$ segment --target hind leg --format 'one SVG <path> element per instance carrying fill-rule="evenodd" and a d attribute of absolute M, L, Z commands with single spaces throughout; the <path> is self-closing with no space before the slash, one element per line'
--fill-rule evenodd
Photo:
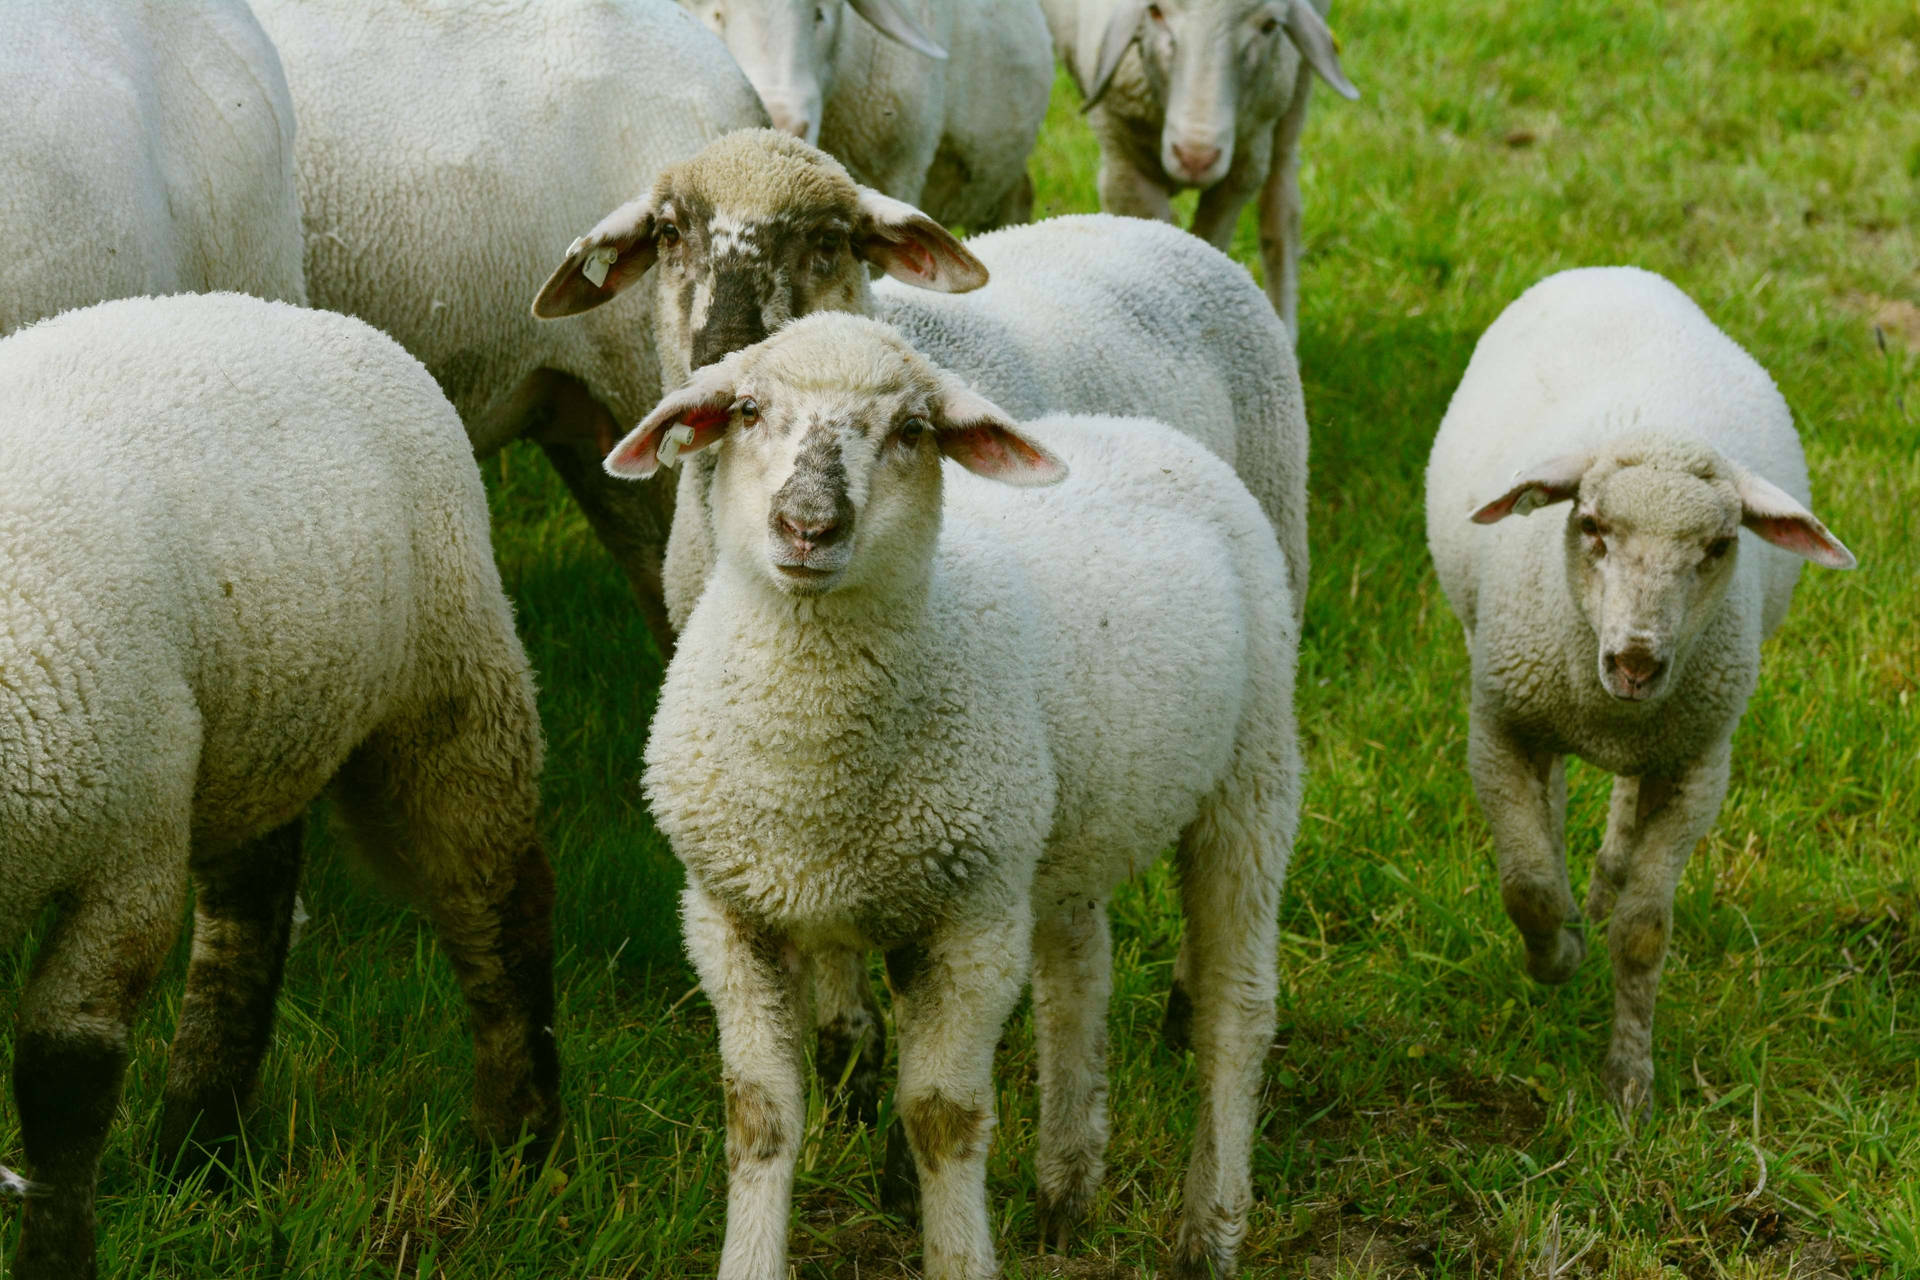
<path fill-rule="evenodd" d="M 847 1119 L 872 1127 L 877 1124 L 880 1083 L 886 1043 L 883 1019 L 869 980 L 863 954 L 856 950 L 838 949 L 816 953 L 810 961 L 816 1040 L 816 1067 L 830 1093 L 839 1092 Z"/>
<path fill-rule="evenodd" d="M 1174 1275 L 1192 1280 L 1233 1274 L 1251 1200 L 1250 1162 L 1261 1073 L 1275 1025 L 1277 912 L 1298 804 L 1294 762 L 1279 759 L 1250 767 L 1243 757 L 1234 776 L 1204 803 L 1193 824 L 1182 834 L 1178 855 L 1192 999 L 1191 1039 L 1201 1092 L 1184 1195 L 1184 1209 L 1174 1255 Z"/>
<path fill-rule="evenodd" d="M 92 1280 L 95 1269 L 95 1186 L 100 1155 L 117 1104 L 127 1058 L 129 1026 L 174 937 L 184 896 L 185 837 L 183 823 L 177 849 L 163 848 L 140 874 L 103 887 L 91 887 L 66 909 L 46 937 L 19 1011 L 13 1078 L 26 1158 L 42 1193 L 26 1201 L 12 1274 L 19 1280 Z"/>
<path fill-rule="evenodd" d="M 355 753 L 338 781 L 337 796 L 370 861 L 412 897 L 430 919 L 465 995 L 475 1047 L 475 1116 L 480 1133 L 497 1145 L 511 1145 L 524 1129 L 533 1136 L 529 1159 L 543 1159 L 561 1124 L 552 971 L 553 876 L 534 828 L 540 743 L 528 686 L 509 674 L 493 691 L 449 700 L 430 714 L 391 723 Z"/>
<path fill-rule="evenodd" d="M 1043 1245 L 1064 1253 L 1074 1226 L 1084 1219 L 1104 1172 L 1104 1155 L 1108 1138 L 1107 1091 L 1107 1017 L 1111 999 L 1111 944 L 1105 903 L 1076 899 L 1061 909 L 1036 918 L 1033 941 L 1032 1003 L 1039 1064 L 1040 1125 L 1035 1160 L 1038 1188 L 1037 1223 Z"/>
<path fill-rule="evenodd" d="M 195 859 L 191 868 L 196 888 L 192 954 L 179 1024 L 172 1043 L 161 1125 L 159 1157 L 167 1165 L 192 1142 L 187 1158 L 189 1168 L 214 1161 L 209 1181 L 236 1165 L 241 1109 L 252 1090 L 269 1037 L 290 934 L 294 897 L 302 859 L 304 818 L 297 818 L 257 840 L 215 856 Z"/>

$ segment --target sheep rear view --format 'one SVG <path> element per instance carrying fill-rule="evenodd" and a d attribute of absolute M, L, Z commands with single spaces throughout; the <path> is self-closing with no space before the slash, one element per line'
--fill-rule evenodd
<path fill-rule="evenodd" d="M 475 1040 L 475 1116 L 488 1138 L 550 1140 L 559 1121 L 549 922 L 553 880 L 534 828 L 541 743 L 530 675 L 490 553 L 484 492 L 460 422 L 425 370 L 390 340 L 351 318 L 218 293 L 120 301 L 65 314 L 0 341 L 0 739 L 0 939 L 14 940 L 46 903 L 62 904 L 20 1005 L 12 1067 L 29 1170 L 49 1191 L 27 1201 L 14 1273 L 23 1280 L 93 1274 L 94 1182 L 139 1003 L 174 940 L 190 879 L 196 891 L 192 957 L 165 1090 L 162 1159 L 191 1136 L 199 1151 L 232 1158 L 240 1113 L 267 1041 L 300 864 L 302 812 L 329 784 L 368 859 L 429 915 L 465 993 Z"/>
<path fill-rule="evenodd" d="M 1849 569 L 1855 560 L 1810 511 L 1806 467 L 1789 408 L 1765 371 L 1668 280 L 1630 267 L 1566 271 L 1539 283 L 1504 311 L 1481 339 L 1439 430 L 1427 472 L 1427 535 L 1441 585 L 1466 631 L 1473 669 L 1468 758 L 1476 792 L 1493 832 L 1506 911 L 1524 938 L 1528 971 L 1540 982 L 1566 981 L 1586 954 L 1586 923 L 1607 917 L 1616 1004 L 1605 1083 L 1629 1120 L 1651 1099 L 1653 1002 L 1671 931 L 1673 894 L 1693 848 L 1711 827 L 1726 792 L 1732 736 L 1759 676 L 1761 643 L 1784 619 L 1802 559 Z M 1565 860 L 1566 757 L 1574 754 L 1615 775 L 1608 822 L 1583 911 L 1575 906 Z M 1565 519 L 1510 519 L 1568 501 Z"/>
<path fill-rule="evenodd" d="M 651 475 L 662 456 L 714 447 L 715 569 L 670 665 L 646 754 L 649 802 L 690 874 L 684 905 L 688 947 L 718 1017 L 728 1120 L 729 1210 L 720 1275 L 727 1280 L 784 1278 L 791 1185 L 804 1122 L 802 978 L 812 955 L 878 948 L 886 952 L 900 1037 L 899 1114 L 921 1185 L 926 1275 L 949 1280 L 996 1274 L 984 1189 L 995 1044 L 1031 967 L 1040 1069 L 1039 1215 L 1048 1240 L 1061 1247 L 1101 1181 L 1107 1132 L 1105 1030 L 1111 959 L 1105 906 L 1114 887 L 1177 842 L 1201 1096 L 1174 1259 L 1179 1276 L 1230 1275 L 1251 1195 L 1249 1166 L 1258 1078 L 1274 1022 L 1277 905 L 1298 813 L 1299 765 L 1291 702 L 1297 635 L 1282 554 L 1255 501 L 1214 455 L 1157 422 L 1057 416 L 1019 429 L 990 402 L 873 320 L 822 313 L 699 372 L 608 456 L 614 474 Z M 943 455 L 982 477 L 943 478 Z"/>

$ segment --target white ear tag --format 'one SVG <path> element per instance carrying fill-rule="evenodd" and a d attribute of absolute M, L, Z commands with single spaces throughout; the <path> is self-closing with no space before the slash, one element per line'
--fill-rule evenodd
<path fill-rule="evenodd" d="M 657 449 L 658 463 L 665 468 L 675 465 L 684 446 L 691 444 L 695 434 L 693 428 L 685 424 L 679 424 L 667 431 Z"/>
<path fill-rule="evenodd" d="M 610 246 L 601 246 L 589 252 L 581 266 L 581 273 L 596 287 L 603 287 L 609 271 L 618 258 L 618 251 Z"/>

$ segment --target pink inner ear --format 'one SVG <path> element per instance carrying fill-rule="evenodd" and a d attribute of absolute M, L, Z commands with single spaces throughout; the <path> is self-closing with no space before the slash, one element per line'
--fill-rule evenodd
<path fill-rule="evenodd" d="M 913 274 L 922 278 L 931 280 L 937 276 L 937 267 L 932 253 L 919 243 L 912 241 L 906 241 L 893 245 L 893 251 Z"/>
<path fill-rule="evenodd" d="M 1064 469 L 1058 461 L 1017 434 L 990 424 L 977 424 L 942 430 L 939 436 L 941 451 L 975 474 L 1021 486 L 1052 484 L 1065 475 Z"/>
<path fill-rule="evenodd" d="M 1742 523 L 1766 541 L 1823 566 L 1838 568 L 1852 568 L 1855 563 L 1853 556 L 1811 521 L 1797 517 L 1752 515 Z"/>
<path fill-rule="evenodd" d="M 660 422 L 645 432 L 634 434 L 606 460 L 609 464 L 626 469 L 645 469 L 657 466 L 657 456 L 659 445 L 666 432 L 678 424 L 693 428 L 694 438 L 691 444 L 683 448 L 683 452 L 692 451 L 710 444 L 724 431 L 730 420 L 730 412 L 727 406 L 696 405 L 673 419 Z"/>

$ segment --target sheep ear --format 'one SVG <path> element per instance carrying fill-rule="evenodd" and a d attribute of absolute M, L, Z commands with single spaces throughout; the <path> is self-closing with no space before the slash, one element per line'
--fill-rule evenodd
<path fill-rule="evenodd" d="M 883 35 L 906 47 L 933 59 L 946 60 L 949 54 L 922 25 L 892 0 L 848 0 L 853 10 Z"/>
<path fill-rule="evenodd" d="M 1284 28 L 1307 64 L 1337 93 L 1349 100 L 1357 100 L 1360 96 L 1359 90 L 1345 76 L 1338 55 L 1338 41 L 1320 13 L 1314 9 L 1309 0 L 1291 0 Z"/>
<path fill-rule="evenodd" d="M 1592 463 L 1592 454 L 1570 454 L 1553 458 L 1532 469 L 1518 473 L 1509 488 L 1499 497 L 1474 511 L 1471 516 L 1474 523 L 1491 524 L 1512 515 L 1527 515 L 1537 508 L 1570 499 L 1576 494 L 1581 480 Z"/>
<path fill-rule="evenodd" d="M 1054 454 L 1022 431 L 1003 410 L 957 377 L 941 371 L 939 395 L 932 409 L 939 451 L 976 475 L 1018 487 L 1035 487 L 1055 484 L 1066 478 L 1067 466 Z"/>
<path fill-rule="evenodd" d="M 1818 518 L 1790 495 L 1763 478 L 1739 467 L 1734 477 L 1735 488 L 1742 504 L 1742 524 L 1765 541 L 1825 567 L 1845 570 L 1857 567 L 1857 559 L 1824 525 Z"/>
<path fill-rule="evenodd" d="M 863 225 L 860 238 L 862 255 L 902 282 L 933 291 L 960 293 L 976 289 L 988 283 L 988 269 L 956 238 L 932 218 L 915 207 L 865 187 L 859 187 L 858 205 Z"/>
<path fill-rule="evenodd" d="M 694 453 L 721 438 L 731 423 L 736 393 L 736 370 L 731 360 L 724 360 L 699 372 L 689 384 L 665 397 L 652 412 L 607 454 L 603 465 L 608 474 L 625 479 L 648 479 L 663 465 L 671 465 L 682 456 Z"/>
<path fill-rule="evenodd" d="M 651 195 L 619 207 L 570 246 L 564 259 L 541 288 L 533 303 L 532 313 L 538 319 L 556 319 L 587 311 L 608 301 L 641 278 L 656 260 L 655 213 Z"/>
<path fill-rule="evenodd" d="M 1083 87 L 1084 98 L 1082 112 L 1090 111 L 1102 98 L 1127 51 L 1137 36 L 1139 27 L 1145 16 L 1149 0 L 1123 0 L 1112 12 L 1102 35 L 1094 73 L 1089 83 Z"/>

